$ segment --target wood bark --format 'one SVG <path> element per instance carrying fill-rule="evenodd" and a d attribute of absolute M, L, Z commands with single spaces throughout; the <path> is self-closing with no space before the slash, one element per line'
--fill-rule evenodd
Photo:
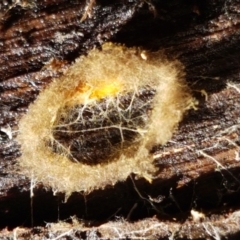
<path fill-rule="evenodd" d="M 181 1 L 115 1 L 111 3 L 101 0 L 94 2 L 58 0 L 36 1 L 21 0 L 5 4 L 0 2 L 0 183 L 0 217 L 1 235 L 10 238 L 12 233 L 19 237 L 50 238 L 59 237 L 62 233 L 62 239 L 86 238 L 119 238 L 154 237 L 162 239 L 172 238 L 177 239 L 204 239 L 235 238 L 239 237 L 240 158 L 239 144 L 240 124 L 239 116 L 240 98 L 239 70 L 240 48 L 239 42 L 240 34 L 240 4 L 238 0 Z M 30 180 L 18 172 L 16 165 L 20 153 L 19 146 L 15 139 L 17 135 L 19 118 L 26 112 L 29 105 L 54 77 L 60 76 L 69 65 L 79 56 L 86 53 L 94 47 L 98 47 L 107 40 L 122 43 L 128 46 L 139 46 L 152 51 L 161 49 L 170 58 L 176 58 L 184 64 L 186 72 L 186 79 L 199 103 L 197 110 L 191 110 L 185 117 L 171 140 L 164 146 L 155 146 L 155 163 L 159 170 L 158 177 L 150 184 L 144 179 L 136 179 L 133 174 L 126 181 L 89 194 L 75 193 L 65 202 L 63 193 L 54 194 L 39 182 L 34 189 L 34 196 L 30 199 Z M 195 219 L 192 210 L 199 212 L 200 219 Z M 45 226 L 45 221 L 54 223 Z M 86 13 L 86 19 L 81 19 Z M 25 228 L 15 228 L 21 226 Z"/>

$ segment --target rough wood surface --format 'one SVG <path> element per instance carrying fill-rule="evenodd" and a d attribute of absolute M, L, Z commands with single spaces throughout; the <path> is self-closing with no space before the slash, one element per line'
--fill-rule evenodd
<path fill-rule="evenodd" d="M 5 5 L 0 3 L 0 177 L 0 224 L 2 228 L 1 234 L 6 237 L 17 236 L 56 238 L 62 234 L 62 239 L 78 237 L 87 238 L 121 238 L 152 237 L 181 239 L 238 238 L 240 221 L 239 208 L 240 159 L 239 154 L 239 114 L 240 100 L 239 69 L 240 49 L 239 45 L 240 31 L 240 4 L 238 0 L 184 1 L 116 1 L 110 4 L 105 1 L 97 1 L 88 17 L 82 22 L 86 1 L 74 1 L 56 0 L 40 2 L 23 0 L 10 3 Z M 42 89 L 50 82 L 52 77 L 59 76 L 76 57 L 85 53 L 94 46 L 98 46 L 107 40 L 121 42 L 129 46 L 138 45 L 151 50 L 163 49 L 170 58 L 177 58 L 183 62 L 186 68 L 187 80 L 200 102 L 198 110 L 189 112 L 171 141 L 165 146 L 156 146 L 155 151 L 156 164 L 159 168 L 159 174 L 151 185 L 143 179 L 136 179 L 132 176 L 125 182 L 85 195 L 75 192 L 65 204 L 63 194 L 55 195 L 39 183 L 34 187 L 34 198 L 30 198 L 30 180 L 19 174 L 16 168 L 16 159 L 20 154 L 19 147 L 15 139 L 18 129 L 17 125 L 20 117 Z M 198 223 L 189 212 L 194 209 L 205 214 Z M 9 232 L 4 227 L 14 228 L 18 226 L 30 227 L 32 223 L 36 227 L 31 230 L 19 228 Z M 71 223 L 55 224 L 40 228 L 47 222 L 56 222 L 60 219 Z M 69 217 L 74 216 L 84 220 L 79 223 Z M 112 222 L 119 216 L 123 218 Z M 130 224 L 129 220 L 138 221 Z"/>

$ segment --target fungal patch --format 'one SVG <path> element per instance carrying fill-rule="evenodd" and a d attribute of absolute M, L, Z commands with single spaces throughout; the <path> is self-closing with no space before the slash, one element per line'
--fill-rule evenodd
<path fill-rule="evenodd" d="M 40 181 L 58 191 L 70 194 L 75 191 L 83 191 L 87 192 L 123 181 L 132 173 L 151 178 L 156 170 L 153 164 L 154 159 L 151 151 L 154 146 L 166 143 L 171 137 L 178 124 L 181 120 L 185 111 L 190 107 L 193 100 L 189 90 L 184 81 L 184 74 L 182 65 L 177 61 L 169 61 L 159 52 L 152 53 L 135 48 L 130 48 L 110 43 L 105 43 L 101 50 L 95 49 L 90 51 L 87 56 L 80 57 L 70 68 L 65 75 L 53 81 L 39 96 L 37 100 L 30 106 L 27 114 L 20 120 L 18 140 L 21 145 L 22 155 L 19 161 L 21 171 L 29 177 L 33 176 Z"/>

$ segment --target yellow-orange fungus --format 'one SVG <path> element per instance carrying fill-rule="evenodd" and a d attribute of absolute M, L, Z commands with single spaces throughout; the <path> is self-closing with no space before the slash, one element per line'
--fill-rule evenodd
<path fill-rule="evenodd" d="M 33 177 L 56 190 L 70 194 L 75 191 L 84 191 L 88 192 L 94 189 L 103 188 L 107 185 L 113 185 L 118 181 L 123 181 L 132 173 L 151 178 L 154 174 L 155 169 L 151 152 L 152 147 L 161 144 L 165 144 L 171 137 L 178 124 L 181 120 L 185 111 L 189 108 L 193 100 L 189 90 L 184 81 L 184 74 L 182 65 L 177 61 L 169 61 L 159 52 L 153 53 L 110 43 L 102 45 L 102 50 L 95 49 L 90 51 L 87 56 L 82 56 L 72 65 L 64 76 L 54 80 L 39 96 L 37 100 L 30 106 L 27 114 L 20 120 L 18 140 L 21 145 L 22 155 L 19 160 L 22 173 L 29 177 Z"/>

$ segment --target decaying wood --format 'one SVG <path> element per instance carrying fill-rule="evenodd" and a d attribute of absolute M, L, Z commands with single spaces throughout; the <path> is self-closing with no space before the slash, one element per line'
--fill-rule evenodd
<path fill-rule="evenodd" d="M 239 115 L 240 101 L 239 67 L 240 51 L 239 43 L 240 31 L 240 4 L 237 0 L 197 1 L 190 3 L 182 1 L 116 1 L 111 4 L 99 0 L 92 7 L 92 13 L 87 15 L 86 19 L 82 20 L 88 2 L 57 0 L 38 2 L 21 0 L 5 5 L 0 3 L 0 178 L 0 223 L 2 236 L 15 236 L 23 238 L 27 236 L 56 238 L 62 235 L 62 239 L 77 237 L 88 238 L 120 238 L 153 237 L 179 239 L 233 238 L 239 235 L 240 159 L 239 143 L 240 125 Z M 184 63 L 188 82 L 199 102 L 198 110 L 191 110 L 180 125 L 178 130 L 166 146 L 155 146 L 155 164 L 159 169 L 159 173 L 151 184 L 145 180 L 130 176 L 127 181 L 87 195 L 75 193 L 65 203 L 63 194 L 54 195 L 52 191 L 39 183 L 35 183 L 19 174 L 16 167 L 16 160 L 20 153 L 18 144 L 15 140 L 18 121 L 29 105 L 43 88 L 55 77 L 61 75 L 73 60 L 95 46 L 99 46 L 106 40 L 121 42 L 129 46 L 138 45 L 151 50 L 163 49 L 170 58 L 177 58 Z M 46 222 L 56 222 L 62 219 L 71 223 L 56 223 L 39 228 Z M 203 216 L 198 219 L 190 213 L 193 209 Z M 30 188 L 34 189 L 34 197 L 30 199 Z M 70 219 L 71 215 L 84 220 Z M 4 227 L 16 228 L 9 232 Z M 32 226 L 36 226 L 31 230 L 26 228 Z"/>

